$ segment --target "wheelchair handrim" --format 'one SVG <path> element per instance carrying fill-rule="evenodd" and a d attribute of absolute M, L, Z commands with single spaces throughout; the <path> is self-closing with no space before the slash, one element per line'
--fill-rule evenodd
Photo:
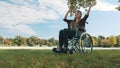
<path fill-rule="evenodd" d="M 92 39 L 91 36 L 88 34 L 87 33 L 82 33 L 82 35 L 80 36 L 80 39 L 79 38 L 80 42 L 79 42 L 80 44 L 79 45 L 80 45 L 79 49 L 82 50 L 82 53 L 84 53 L 84 54 L 92 53 L 92 50 L 93 50 L 93 42 L 92 42 Z M 84 41 L 85 39 L 82 37 L 87 36 L 87 39 L 89 39 L 89 41 L 87 41 L 88 44 L 86 45 Z M 87 45 L 91 45 L 87 47 Z M 89 43 L 88 42 L 89 42 Z"/>

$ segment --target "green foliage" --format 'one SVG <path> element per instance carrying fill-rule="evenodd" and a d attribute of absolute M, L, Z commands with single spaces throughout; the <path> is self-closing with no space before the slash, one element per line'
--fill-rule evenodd
<path fill-rule="evenodd" d="M 8 46 L 12 46 L 13 41 L 11 40 L 13 39 L 7 38 L 5 39 L 4 40 L 4 44 Z"/>
<path fill-rule="evenodd" d="M 116 45 L 114 46 L 119 47 L 120 47 L 120 35 L 118 36 L 116 36 Z"/>
<path fill-rule="evenodd" d="M 115 8 L 118 9 L 116 10 L 120 11 L 120 6 L 119 6 Z"/>
<path fill-rule="evenodd" d="M 103 40 L 102 41 L 102 42 L 103 45 L 101 46 L 106 47 L 110 47 L 109 39 L 107 38 Z"/>
<path fill-rule="evenodd" d="M 95 37 L 92 37 L 94 47 L 95 45 L 99 47 L 116 47 L 116 46 L 119 46 L 119 41 L 120 41 L 120 39 L 119 36 L 110 36 L 106 38 L 104 36 L 98 36 L 98 38 Z M 96 44 L 97 44 L 97 45 Z"/>
<path fill-rule="evenodd" d="M 103 46 L 103 45 L 102 41 L 106 38 L 105 37 L 100 35 L 99 37 L 98 35 L 98 46 L 101 46 L 99 47 Z"/>
<path fill-rule="evenodd" d="M 98 46 L 98 41 L 97 37 L 93 37 L 92 35 L 93 46 Z"/>
<path fill-rule="evenodd" d="M 1 35 L 0 37 L 0 44 L 3 44 L 3 39 L 4 39 Z"/>
<path fill-rule="evenodd" d="M 117 44 L 116 39 L 116 37 L 114 36 L 110 36 L 109 39 L 110 44 L 109 42 L 110 46 L 114 47 L 115 44 Z"/>
<path fill-rule="evenodd" d="M 58 41 L 53 38 L 48 39 L 48 41 L 52 43 L 51 44 L 50 46 L 58 45 L 57 44 Z"/>
<path fill-rule="evenodd" d="M 50 46 L 54 46 L 58 45 L 58 40 L 54 39 L 55 38 L 45 39 L 41 39 L 37 37 L 33 36 L 32 36 L 28 38 L 27 38 L 20 36 L 16 36 L 16 37 L 12 39 L 13 38 L 6 38 L 4 39 L 1 35 L 0 39 L 1 37 L 1 44 L 5 43 L 4 44 L 4 45 L 9 46 L 32 46 L 41 45 L 39 46 L 45 45 Z M 106 38 L 105 37 L 100 35 L 101 36 L 97 36 L 99 37 L 92 36 L 93 45 L 96 47 L 120 47 L 120 35 L 116 36 L 110 36 Z"/>
<path fill-rule="evenodd" d="M 115 8 L 118 9 L 116 10 L 120 11 L 120 6 L 119 6 Z M 120 2 L 120 0 L 117 1 Z"/>
<path fill-rule="evenodd" d="M 71 17 L 73 14 L 73 12 L 74 14 L 76 10 L 82 8 L 80 7 L 85 8 L 86 8 L 90 6 L 91 4 L 96 3 L 96 0 L 68 0 L 68 3 L 67 3 L 70 13 Z"/>
<path fill-rule="evenodd" d="M 40 44 L 39 42 L 39 38 L 35 37 L 36 36 L 32 36 L 28 38 L 27 41 L 28 46 L 34 46 Z"/>
<path fill-rule="evenodd" d="M 113 47 L 117 44 L 116 37 L 114 36 L 110 36 L 106 38 L 105 37 L 102 41 L 101 39 L 101 45 L 104 47 Z"/>
<path fill-rule="evenodd" d="M 1 35 L 0 37 L 0 41 L 3 41 L 3 37 Z"/>
<path fill-rule="evenodd" d="M 26 45 L 26 38 L 20 36 L 16 36 L 13 40 L 14 43 L 12 44 L 15 44 L 19 46 L 24 45 Z"/>

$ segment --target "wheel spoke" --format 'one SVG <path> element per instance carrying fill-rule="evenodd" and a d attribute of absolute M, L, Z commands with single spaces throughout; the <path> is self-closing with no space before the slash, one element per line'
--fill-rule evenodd
<path fill-rule="evenodd" d="M 92 51 L 93 46 L 91 36 L 85 33 L 81 35 L 80 42 L 82 52 L 85 54 L 91 53 Z"/>
<path fill-rule="evenodd" d="M 75 52 L 80 52 L 81 54 L 81 52 L 85 54 L 93 53 L 92 52 L 93 48 L 93 44 L 92 39 L 90 35 L 86 33 L 82 33 L 79 39 L 75 39 L 74 37 L 68 47 L 69 51 L 70 54 L 77 53 Z"/>

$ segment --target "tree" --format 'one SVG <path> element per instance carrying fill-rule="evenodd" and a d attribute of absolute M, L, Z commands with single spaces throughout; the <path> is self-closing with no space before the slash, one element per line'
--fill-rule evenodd
<path fill-rule="evenodd" d="M 41 39 L 39 39 L 40 46 L 44 44 L 44 41 Z"/>
<path fill-rule="evenodd" d="M 27 40 L 27 45 L 30 46 L 34 46 L 35 45 L 31 39 L 29 37 Z"/>
<path fill-rule="evenodd" d="M 101 35 L 99 36 L 98 37 L 98 46 L 103 46 L 102 41 L 103 39 L 104 41 L 105 37 Z"/>
<path fill-rule="evenodd" d="M 56 40 L 54 38 L 50 38 L 48 41 L 50 42 L 52 46 L 55 46 L 56 44 Z"/>
<path fill-rule="evenodd" d="M 42 44 L 45 45 L 46 45 L 46 40 L 44 39 L 42 39 Z"/>
<path fill-rule="evenodd" d="M 116 10 L 120 11 L 120 6 L 119 6 L 115 8 L 118 9 Z M 117 1 L 120 2 L 120 0 Z"/>
<path fill-rule="evenodd" d="M 103 47 L 110 47 L 108 38 L 105 39 L 101 41 Z"/>
<path fill-rule="evenodd" d="M 5 42 L 3 41 L 4 39 L 1 35 L 0 37 L 0 44 L 3 44 Z"/>
<path fill-rule="evenodd" d="M 108 37 L 103 40 L 102 40 L 101 44 L 102 42 L 103 47 L 113 47 L 117 44 L 116 39 L 116 37 L 114 36 L 110 36 Z"/>
<path fill-rule="evenodd" d="M 98 41 L 97 37 L 93 37 L 92 35 L 93 46 L 98 46 Z"/>
<path fill-rule="evenodd" d="M 114 46 L 116 43 L 117 45 L 116 38 L 115 36 L 110 36 L 109 38 L 109 42 L 111 47 L 115 47 Z"/>
<path fill-rule="evenodd" d="M 27 44 L 30 46 L 34 46 L 40 44 L 40 39 L 34 36 L 31 36 L 31 37 L 27 39 Z"/>
<path fill-rule="evenodd" d="M 5 45 L 9 45 L 10 46 L 12 42 L 9 38 L 5 38 L 7 39 L 4 39 L 4 43 Z"/>
<path fill-rule="evenodd" d="M 13 41 L 14 41 L 15 44 L 19 46 L 21 45 L 21 36 L 16 36 Z"/>
<path fill-rule="evenodd" d="M 56 40 L 55 41 L 55 45 L 58 45 L 58 42 L 60 41 Z"/>
<path fill-rule="evenodd" d="M 27 44 L 27 38 L 23 37 L 21 39 L 21 44 L 24 46 L 28 45 Z"/>
<path fill-rule="evenodd" d="M 116 36 L 116 45 L 114 46 L 119 47 L 120 47 L 120 35 L 118 36 Z"/>
<path fill-rule="evenodd" d="M 80 7 L 85 8 L 86 8 L 90 6 L 91 4 L 96 3 L 96 0 L 68 0 L 68 3 L 67 3 L 70 13 L 71 17 L 73 14 L 73 12 L 74 14 L 76 10 L 82 8 Z"/>
<path fill-rule="evenodd" d="M 20 45 L 27 45 L 26 39 L 27 41 L 27 39 L 21 36 L 17 36 L 13 39 L 14 45 L 22 46 Z"/>
<path fill-rule="evenodd" d="M 50 44 L 48 40 L 43 41 L 45 42 L 44 45 L 46 45 L 50 46 Z"/>

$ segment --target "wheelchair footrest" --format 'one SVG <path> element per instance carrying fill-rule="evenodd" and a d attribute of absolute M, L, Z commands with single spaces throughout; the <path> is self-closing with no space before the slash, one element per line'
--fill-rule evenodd
<path fill-rule="evenodd" d="M 57 48 L 53 48 L 52 50 L 53 52 L 62 53 L 68 53 L 66 49 L 62 48 L 58 51 L 57 52 Z"/>

